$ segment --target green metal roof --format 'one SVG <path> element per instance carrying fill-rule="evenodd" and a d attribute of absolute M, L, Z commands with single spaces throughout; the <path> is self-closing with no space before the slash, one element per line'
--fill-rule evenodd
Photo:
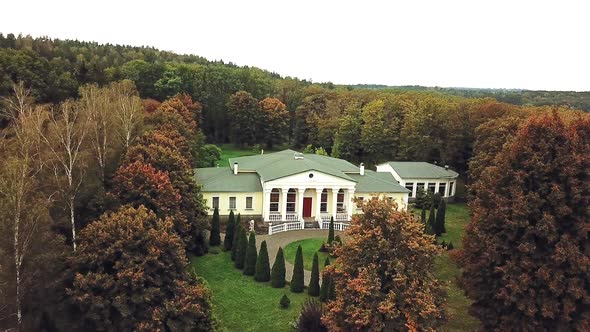
<path fill-rule="evenodd" d="M 390 173 L 386 172 L 377 172 L 370 170 L 365 170 L 365 175 L 355 174 L 348 174 L 357 181 L 355 193 L 406 193 L 411 191 L 399 185 L 398 183 Z"/>
<path fill-rule="evenodd" d="M 197 183 L 202 185 L 202 192 L 261 192 L 262 188 L 260 180 L 256 173 L 239 173 L 235 176 L 231 169 L 227 167 L 218 168 L 215 167 L 211 168 L 199 168 L 195 169 L 195 179 Z"/>
<path fill-rule="evenodd" d="M 418 179 L 422 178 L 429 179 L 452 178 L 456 178 L 459 174 L 456 172 L 449 169 L 425 162 L 397 161 L 393 161 L 387 163 L 394 169 L 399 176 L 403 178 L 414 179 Z"/>
<path fill-rule="evenodd" d="M 261 179 L 265 182 L 308 171 L 313 170 L 351 181 L 356 181 L 345 173 L 354 172 L 359 172 L 359 168 L 347 161 L 340 159 L 313 154 L 302 154 L 289 149 L 278 152 L 260 155 L 248 156 L 233 158 L 229 159 L 230 167 L 233 167 L 234 163 L 238 163 L 239 172 L 257 172 Z M 301 155 L 303 159 L 294 159 L 295 154 Z"/>

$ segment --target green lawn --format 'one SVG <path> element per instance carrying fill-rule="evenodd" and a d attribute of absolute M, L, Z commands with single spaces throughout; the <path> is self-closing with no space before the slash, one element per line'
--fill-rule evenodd
<path fill-rule="evenodd" d="M 254 155 L 253 147 L 242 147 L 244 148 L 237 147 L 232 144 L 218 144 L 217 146 L 222 150 L 221 157 L 218 163 L 220 167 L 225 167 L 229 166 L 228 159 L 232 158 L 244 156 Z M 275 152 L 290 148 L 286 145 L 281 146 L 277 146 L 272 149 L 264 149 L 264 152 Z"/>
<path fill-rule="evenodd" d="M 288 286 L 283 289 L 272 288 L 269 283 L 254 282 L 253 277 L 244 276 L 241 270 L 234 268 L 229 252 L 222 252 L 218 254 L 209 254 L 202 257 L 192 257 L 191 266 L 197 274 L 205 279 L 208 283 L 213 295 L 214 312 L 221 322 L 222 327 L 224 331 L 292 331 L 289 325 L 299 314 L 302 304 L 308 296 L 304 293 L 296 294 L 290 292 Z M 291 301 L 290 309 L 279 309 L 279 301 L 283 294 L 287 295 Z"/>
<path fill-rule="evenodd" d="M 447 308 L 450 316 L 449 321 L 444 325 L 442 330 L 447 331 L 477 331 L 479 328 L 479 321 L 468 314 L 468 310 L 471 303 L 469 299 L 464 296 L 463 290 L 459 288 L 456 282 L 456 278 L 460 275 L 461 271 L 457 265 L 451 260 L 447 252 L 446 252 L 436 260 L 435 265 L 438 279 L 446 285 L 447 297 L 448 304 Z M 445 228 L 447 232 L 438 238 L 438 242 L 447 242 L 452 241 L 454 248 L 458 248 L 462 247 L 462 239 L 465 227 L 469 221 L 469 208 L 464 204 L 447 204 Z"/>
<path fill-rule="evenodd" d="M 303 246 L 302 247 L 303 259 L 304 265 L 304 269 L 311 271 L 313 262 L 314 253 L 318 253 L 320 272 L 323 268 L 325 259 L 328 257 L 328 253 L 318 251 L 321 246 L 327 239 L 325 238 L 310 238 L 289 243 L 284 249 L 285 260 L 294 265 L 295 260 L 296 252 L 299 245 Z"/>
<path fill-rule="evenodd" d="M 219 161 L 219 167 L 225 167 L 229 166 L 228 159 L 243 156 L 253 155 L 255 154 L 252 148 L 238 148 L 231 144 L 222 144 L 217 146 L 222 150 L 221 157 Z"/>

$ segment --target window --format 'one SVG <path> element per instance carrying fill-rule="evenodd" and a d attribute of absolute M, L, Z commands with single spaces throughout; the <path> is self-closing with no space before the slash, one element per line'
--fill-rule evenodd
<path fill-rule="evenodd" d="M 270 199 L 270 212 L 279 212 L 279 190 L 275 188 L 276 189 L 272 189 Z"/>
<path fill-rule="evenodd" d="M 212 200 L 212 208 L 215 209 L 215 208 L 219 209 L 219 197 L 213 197 Z"/>
<path fill-rule="evenodd" d="M 341 189 L 338 191 L 337 198 L 337 212 L 344 212 L 344 193 L 343 189 Z"/>
<path fill-rule="evenodd" d="M 235 210 L 236 208 L 236 197 L 229 197 L 229 209 L 231 210 Z"/>
<path fill-rule="evenodd" d="M 452 196 L 453 194 L 453 192 L 454 182 L 450 182 L 449 185 L 449 195 L 447 196 Z"/>
<path fill-rule="evenodd" d="M 296 194 L 295 189 L 289 189 L 287 196 L 287 212 L 295 212 L 296 204 Z"/>
<path fill-rule="evenodd" d="M 424 189 L 425 183 L 417 183 L 417 192 L 421 191 L 425 191 L 425 187 Z"/>
<path fill-rule="evenodd" d="M 429 192 L 434 193 L 436 188 L 436 183 L 428 183 L 428 191 L 431 191 Z"/>
<path fill-rule="evenodd" d="M 246 197 L 246 209 L 252 209 L 253 203 L 253 197 Z"/>
<path fill-rule="evenodd" d="M 364 197 L 360 196 L 358 196 L 357 199 L 357 204 L 356 202 L 357 209 L 361 209 L 364 202 Z"/>
<path fill-rule="evenodd" d="M 408 182 L 410 183 L 406 183 L 405 186 L 406 189 L 410 190 L 409 196 L 411 199 L 413 192 L 413 187 L 414 183 Z"/>
<path fill-rule="evenodd" d="M 447 183 L 440 183 L 439 186 L 439 193 L 443 196 L 445 196 L 446 184 Z"/>
<path fill-rule="evenodd" d="M 328 191 L 325 189 L 324 189 L 321 194 L 321 201 L 320 208 L 320 212 L 327 212 L 328 200 Z"/>

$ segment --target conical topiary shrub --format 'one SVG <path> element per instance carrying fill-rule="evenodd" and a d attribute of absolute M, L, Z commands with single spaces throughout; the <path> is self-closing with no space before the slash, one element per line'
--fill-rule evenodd
<path fill-rule="evenodd" d="M 327 242 L 329 246 L 330 245 L 331 247 L 333 240 L 334 242 L 334 221 L 332 216 L 329 225 L 329 230 Z"/>
<path fill-rule="evenodd" d="M 319 298 L 321 302 L 325 302 L 328 300 L 330 284 L 330 279 L 327 275 L 323 275 L 322 280 L 320 291 Z M 326 259 L 324 263 L 324 267 L 330 265 L 330 262 L 328 257 L 326 257 Z"/>
<path fill-rule="evenodd" d="M 274 263 L 272 267 L 271 276 L 271 286 L 274 288 L 281 288 L 285 287 L 286 282 L 285 278 L 286 272 L 284 255 L 282 247 L 279 247 Z"/>
<path fill-rule="evenodd" d="M 234 236 L 232 242 L 232 260 L 235 260 L 235 252 L 237 248 L 238 242 L 238 238 L 239 234 L 238 229 L 242 227 L 240 220 L 240 214 L 237 214 L 239 215 L 235 218 L 234 227 Z M 233 215 L 233 211 L 231 211 L 229 216 Z"/>
<path fill-rule="evenodd" d="M 246 254 L 243 274 L 253 276 L 255 273 L 255 269 L 257 258 L 256 240 L 254 231 L 250 233 Z"/>
<path fill-rule="evenodd" d="M 230 211 L 230 214 L 227 223 L 224 240 L 224 250 L 228 251 L 232 249 L 235 230 L 235 220 L 234 216 L 233 211 Z"/>
<path fill-rule="evenodd" d="M 214 211 L 211 224 L 211 229 L 209 242 L 210 246 L 218 246 L 221 244 L 220 231 L 220 226 L 219 213 L 218 208 L 215 208 Z"/>
<path fill-rule="evenodd" d="M 435 234 L 435 211 L 434 204 L 432 204 L 430 208 L 428 219 L 425 230 L 425 233 L 431 235 Z"/>
<path fill-rule="evenodd" d="M 270 270 L 270 266 L 268 252 L 267 245 L 266 241 L 262 241 L 260 250 L 258 256 L 255 269 L 255 273 L 254 280 L 261 282 L 265 282 L 270 281 L 271 277 Z"/>
<path fill-rule="evenodd" d="M 304 288 L 304 267 L 303 262 L 302 247 L 299 245 L 296 253 L 295 262 L 293 270 L 293 274 L 290 286 L 290 290 L 295 293 L 299 293 L 303 292 Z"/>
<path fill-rule="evenodd" d="M 240 234 L 238 238 L 238 242 L 236 251 L 236 255 L 234 263 L 235 263 L 235 267 L 239 269 L 243 269 L 244 268 L 247 249 L 248 243 L 248 239 L 245 231 L 241 225 L 240 228 Z"/>
<path fill-rule="evenodd" d="M 446 201 L 442 198 L 439 203 L 439 204 L 436 215 L 435 230 L 436 235 L 438 236 L 444 233 L 446 233 L 445 225 L 446 211 Z"/>
<path fill-rule="evenodd" d="M 320 291 L 319 276 L 319 259 L 317 253 L 315 253 L 313 259 L 310 282 L 308 286 L 308 294 L 311 296 L 319 296 Z"/>

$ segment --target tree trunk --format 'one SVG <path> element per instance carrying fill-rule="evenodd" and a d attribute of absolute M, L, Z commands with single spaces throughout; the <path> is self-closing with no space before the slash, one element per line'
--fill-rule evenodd
<path fill-rule="evenodd" d="M 72 241 L 74 253 L 76 250 L 76 234 L 74 206 L 74 202 L 75 198 L 74 196 L 70 196 L 69 204 L 70 210 L 70 215 L 72 231 Z"/>

